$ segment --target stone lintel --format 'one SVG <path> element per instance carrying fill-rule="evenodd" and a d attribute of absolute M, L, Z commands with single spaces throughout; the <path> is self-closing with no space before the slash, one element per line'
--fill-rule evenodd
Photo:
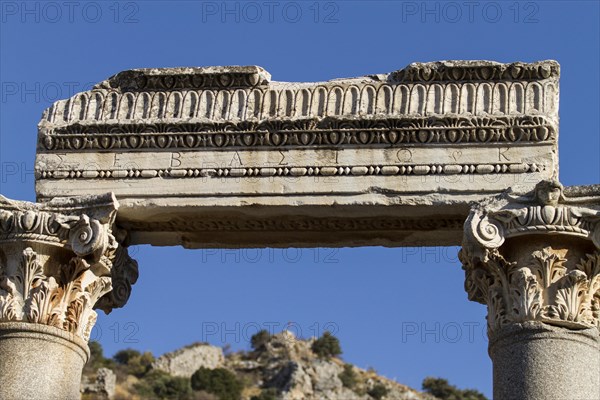
<path fill-rule="evenodd" d="M 161 207 L 129 208 L 130 212 L 119 224 L 131 233 L 131 243 L 150 243 L 164 245 L 182 245 L 188 248 L 246 248 L 275 247 L 336 247 L 383 246 L 387 247 L 433 245 L 456 245 L 461 233 L 468 207 L 464 206 L 446 207 L 447 215 L 433 215 L 426 209 L 432 205 L 398 207 L 390 206 L 359 207 L 334 205 L 327 207 L 320 205 L 281 206 L 255 207 L 212 205 L 204 210 L 185 206 L 175 207 L 177 199 Z"/>
<path fill-rule="evenodd" d="M 36 168 L 36 189 L 39 201 L 65 196 L 93 195 L 113 191 L 121 204 L 118 224 L 130 231 L 132 244 L 183 245 L 187 247 L 346 246 L 374 245 L 395 246 L 459 244 L 461 235 L 460 221 L 467 217 L 471 204 L 516 186 L 529 191 L 541 180 L 557 178 L 558 98 L 559 65 L 554 61 L 504 64 L 487 61 L 445 61 L 432 63 L 416 63 L 392 73 L 311 83 L 271 81 L 268 73 L 259 67 L 218 67 L 147 69 L 122 72 L 73 98 L 59 101 L 46 111 L 40 124 Z"/>

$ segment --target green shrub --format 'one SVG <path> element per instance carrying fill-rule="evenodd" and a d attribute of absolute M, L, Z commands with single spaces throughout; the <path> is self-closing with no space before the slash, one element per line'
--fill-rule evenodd
<path fill-rule="evenodd" d="M 197 370 L 191 377 L 191 385 L 193 390 L 200 391 L 200 390 L 214 394 L 221 400 L 239 400 L 243 389 L 243 385 L 238 379 L 235 374 L 226 369 L 220 368 L 214 369 L 210 369 L 202 367 Z"/>
<path fill-rule="evenodd" d="M 181 400 L 191 398 L 192 390 L 189 379 L 182 377 L 174 377 L 162 371 L 154 370 L 149 373 L 136 385 L 136 389 L 139 395 L 146 399 L 156 398 L 161 399 L 166 399 Z"/>
<path fill-rule="evenodd" d="M 262 390 L 260 395 L 251 397 L 250 400 L 277 400 L 277 396 L 278 394 L 277 390 L 273 388 L 268 388 L 270 389 L 264 389 Z"/>
<path fill-rule="evenodd" d="M 357 378 L 357 374 L 356 374 L 352 365 L 350 364 L 345 364 L 344 367 L 343 371 L 339 374 L 339 378 L 341 381 L 344 387 L 351 389 L 356 385 Z"/>
<path fill-rule="evenodd" d="M 455 386 L 449 384 L 448 380 L 440 378 L 426 377 L 421 385 L 424 391 L 442 400 L 487 400 L 487 398 L 481 393 L 475 390 L 469 389 L 463 390 L 459 389 Z"/>
<path fill-rule="evenodd" d="M 155 394 L 161 398 L 172 399 L 180 399 L 185 396 L 189 396 L 192 391 L 189 379 L 182 377 L 169 377 L 153 383 L 153 389 Z"/>
<path fill-rule="evenodd" d="M 132 349 L 125 349 L 116 353 L 113 358 L 118 364 L 125 366 L 126 373 L 139 377 L 143 377 L 151 368 L 151 366 L 154 361 L 154 357 L 151 352 L 140 353 L 139 351 Z"/>
<path fill-rule="evenodd" d="M 476 390 L 472 389 L 465 389 L 463 390 L 462 391 L 462 399 L 465 400 L 487 400 L 487 399 L 484 394 Z"/>
<path fill-rule="evenodd" d="M 377 400 L 381 400 L 382 399 L 388 394 L 389 390 L 382 384 L 375 384 L 368 392 L 369 396 L 370 396 Z"/>
<path fill-rule="evenodd" d="M 315 354 L 321 358 L 329 358 L 333 356 L 336 356 L 342 353 L 339 340 L 329 332 L 327 330 L 321 337 L 313 342 L 312 350 Z"/>
<path fill-rule="evenodd" d="M 271 336 L 268 331 L 263 329 L 259 331 L 251 337 L 251 345 L 252 349 L 257 350 L 261 348 L 270 340 Z"/>
<path fill-rule="evenodd" d="M 113 357 L 114 360 L 118 363 L 122 365 L 128 365 L 130 360 L 134 358 L 142 356 L 140 355 L 142 354 L 138 351 L 133 349 L 125 349 L 117 352 Z"/>

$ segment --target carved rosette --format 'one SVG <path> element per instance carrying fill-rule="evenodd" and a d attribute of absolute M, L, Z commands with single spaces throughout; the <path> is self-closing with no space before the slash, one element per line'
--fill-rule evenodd
<path fill-rule="evenodd" d="M 539 184 L 533 193 L 523 196 L 517 196 L 509 193 L 487 204 L 474 208 L 466 222 L 463 246 L 459 256 L 466 274 L 465 288 L 471 300 L 488 305 L 488 331 L 491 336 L 506 324 L 537 321 L 573 329 L 600 328 L 600 230 L 600 197 L 592 196 L 566 197 L 559 182 L 546 181 Z"/>
<path fill-rule="evenodd" d="M 88 340 L 97 316 L 94 308 L 100 304 L 105 312 L 124 305 L 137 278 L 137 264 L 130 259 L 125 248 L 120 245 L 112 233 L 118 204 L 112 195 L 102 196 L 62 199 L 40 204 L 11 201 L 0 196 L 0 322 L 19 321 L 53 326 Z"/>

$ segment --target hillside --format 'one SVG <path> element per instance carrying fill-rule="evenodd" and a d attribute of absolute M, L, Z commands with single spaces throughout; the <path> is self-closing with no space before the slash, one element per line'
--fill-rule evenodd
<path fill-rule="evenodd" d="M 336 356 L 341 352 L 337 338 L 326 334 L 319 339 L 301 340 L 287 330 L 272 336 L 263 331 L 252 337 L 253 351 L 224 354 L 221 348 L 202 343 L 196 343 L 155 359 L 150 353 L 141 354 L 133 350 L 124 350 L 117 353 L 113 359 L 105 359 L 98 344 L 91 344 L 92 358 L 86 367 L 82 385 L 82 399 L 110 399 L 121 400 L 155 399 L 202 400 L 432 400 L 437 398 L 378 375 L 375 371 L 362 369 L 346 363 Z M 459 398 L 478 400 L 486 398 L 473 391 L 463 391 L 467 396 Z"/>

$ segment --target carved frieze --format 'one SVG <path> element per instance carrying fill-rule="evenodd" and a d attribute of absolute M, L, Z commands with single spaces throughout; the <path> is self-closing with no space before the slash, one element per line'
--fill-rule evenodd
<path fill-rule="evenodd" d="M 130 230 L 139 231 L 150 231 L 155 230 L 168 232 L 172 231 L 189 232 L 262 232 L 266 231 L 275 232 L 329 232 L 342 231 L 346 232 L 367 231 L 379 232 L 384 231 L 424 231 L 447 230 L 451 231 L 459 229 L 463 223 L 463 219 L 444 216 L 438 216 L 434 218 L 429 219 L 405 218 L 337 218 L 333 217 L 325 218 L 279 218 L 275 220 L 271 219 L 246 219 L 235 221 L 230 221 L 223 219 L 204 218 L 200 219 L 175 219 L 168 222 L 156 223 L 151 223 L 139 221 L 126 223 L 124 227 Z"/>
<path fill-rule="evenodd" d="M 267 84 L 270 80 L 270 74 L 260 67 L 252 66 L 225 67 L 171 68 L 167 74 L 164 69 L 142 69 L 126 71 L 117 74 L 106 81 L 96 85 L 97 89 L 107 88 L 120 90 L 124 92 L 190 89 L 218 89 L 247 88 Z"/>
<path fill-rule="evenodd" d="M 416 164 L 404 166 L 390 165 L 360 165 L 326 166 L 316 167 L 309 165 L 303 165 L 291 167 L 282 167 L 218 168 L 196 168 L 182 169 L 178 168 L 142 169 L 136 167 L 92 170 L 88 169 L 71 169 L 67 171 L 63 170 L 45 169 L 38 170 L 36 176 L 40 179 L 111 179 L 115 180 L 160 178 L 167 179 L 179 179 L 201 177 L 236 178 L 247 177 L 251 178 L 290 177 L 301 177 L 305 176 L 322 177 L 345 176 L 394 176 L 398 175 L 407 176 L 415 175 L 419 176 L 428 175 L 457 175 L 529 173 L 542 172 L 545 168 L 534 163 L 458 164 L 448 164 L 443 165 L 437 164 Z"/>
<path fill-rule="evenodd" d="M 486 81 L 509 80 L 537 80 L 546 79 L 552 77 L 558 77 L 559 71 L 559 67 L 557 63 L 548 62 L 534 63 L 531 64 L 519 62 L 508 64 L 499 64 L 491 62 L 479 61 L 467 61 L 457 62 L 448 61 L 444 62 L 420 63 L 414 63 L 401 70 L 395 72 L 391 74 L 391 79 L 403 82 L 462 81 Z"/>
<path fill-rule="evenodd" d="M 260 121 L 276 119 L 303 119 L 331 117 L 372 117 L 462 115 L 483 116 L 547 115 L 556 120 L 558 103 L 558 84 L 559 65 L 553 61 L 534 63 L 503 64 L 480 61 L 450 61 L 435 63 L 414 64 L 403 70 L 385 74 L 313 83 L 272 82 L 265 78 L 266 72 L 259 67 L 245 67 L 256 71 L 240 75 L 239 67 L 218 67 L 179 69 L 127 70 L 97 85 L 90 91 L 79 94 L 68 100 L 59 101 L 47 110 L 41 123 L 42 127 L 66 126 L 75 123 L 93 124 L 109 121 L 123 123 L 153 120 L 171 125 L 178 120 L 231 121 Z M 212 73 L 211 69 L 219 69 L 219 73 Z"/>
<path fill-rule="evenodd" d="M 556 139 L 556 131 L 552 123 L 543 117 L 445 118 L 378 119 L 350 120 L 327 119 L 320 121 L 315 119 L 277 122 L 209 123 L 184 123 L 174 126 L 166 124 L 124 124 L 119 126 L 103 125 L 92 126 L 76 124 L 46 132 L 40 142 L 40 151 L 98 151 L 119 149 L 128 151 L 173 150 L 231 149 L 236 150 L 250 149 L 325 148 L 366 147 L 378 146 L 387 147 L 399 147 L 407 145 L 440 145 L 538 143 L 551 142 Z"/>

